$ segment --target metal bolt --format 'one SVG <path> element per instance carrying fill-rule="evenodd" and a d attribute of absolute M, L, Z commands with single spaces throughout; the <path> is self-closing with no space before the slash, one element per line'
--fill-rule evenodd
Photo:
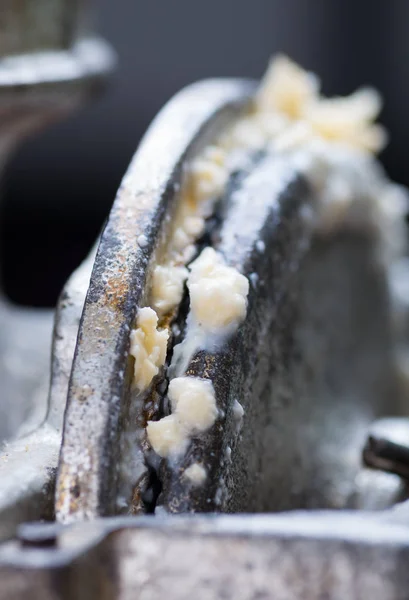
<path fill-rule="evenodd" d="M 24 523 L 19 526 L 17 530 L 17 537 L 23 547 L 54 547 L 57 542 L 57 536 L 60 529 L 60 526 L 54 523 L 48 523 L 35 522 L 31 523 Z"/>
<path fill-rule="evenodd" d="M 386 418 L 375 422 L 372 426 L 363 450 L 363 461 L 366 466 L 376 469 L 396 474 L 405 479 L 409 479 L 409 419 L 405 418 Z"/>

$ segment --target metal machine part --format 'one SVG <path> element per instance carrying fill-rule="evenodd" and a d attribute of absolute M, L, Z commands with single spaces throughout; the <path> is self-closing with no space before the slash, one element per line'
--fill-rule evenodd
<path fill-rule="evenodd" d="M 372 426 L 366 443 L 363 452 L 363 458 L 365 463 L 370 467 L 397 474 L 406 480 L 409 478 L 409 450 L 408 446 L 409 422 L 407 419 L 386 418 L 377 422 Z"/>
<path fill-rule="evenodd" d="M 342 598 L 405 598 L 407 594 L 408 509 L 404 501 L 397 509 L 392 506 L 408 497 L 404 476 L 405 451 L 393 454 L 394 467 L 381 474 L 361 466 L 361 455 L 371 422 L 389 413 L 397 419 L 388 431 L 402 425 L 401 416 L 408 414 L 407 401 L 395 368 L 387 273 L 375 259 L 376 240 L 371 234 L 345 227 L 325 239 L 314 235 L 305 218 L 305 207 L 314 200 L 312 187 L 295 165 L 279 156 L 257 155 L 232 177 L 218 210 L 205 235 L 229 263 L 250 279 L 247 316 L 237 334 L 219 346 L 193 352 L 186 373 L 211 378 L 216 391 L 219 411 L 215 428 L 204 436 L 193 437 L 186 453 L 174 464 L 153 456 L 140 434 L 148 417 L 146 406 L 133 403 L 129 338 L 138 307 L 147 301 L 152 269 L 176 204 L 186 165 L 215 135 L 246 111 L 256 87 L 253 82 L 238 80 L 200 82 L 182 91 L 158 115 L 137 152 L 122 183 L 95 256 L 91 255 L 67 283 L 56 311 L 49 411 L 45 424 L 10 444 L 2 465 L 0 529 L 4 542 L 0 547 L 0 598 L 86 598 L 161 598 L 207 597 Z M 166 381 L 161 373 L 154 389 L 153 417 L 166 415 Z M 186 472 L 193 461 L 206 465 L 207 481 L 197 488 L 187 483 Z M 121 517 L 118 499 L 126 490 L 125 510 L 130 513 L 156 512 L 153 516 Z M 385 467 L 370 456 L 384 458 L 371 436 L 368 466 Z M 174 516 L 199 512 L 253 512 L 249 515 Z M 19 522 L 53 517 L 55 508 L 58 523 L 32 523 L 15 530 Z M 175 322 L 183 328 L 188 308 L 182 300 Z M 244 407 L 243 426 L 240 431 L 234 402 Z M 58 452 L 60 456 L 54 506 L 53 496 Z M 61 444 L 61 430 L 65 401 L 64 434 Z"/>
<path fill-rule="evenodd" d="M 129 333 L 135 322 L 137 306 L 145 303 L 157 246 L 182 184 L 183 164 L 191 160 L 221 127 L 225 127 L 246 110 L 254 85 L 244 81 L 209 81 L 192 86 L 178 94 L 158 116 L 138 150 L 116 198 L 106 230 L 102 236 L 85 305 L 71 376 L 56 496 L 57 519 L 66 522 L 115 514 L 120 508 L 137 513 L 158 509 L 173 513 L 220 511 L 258 512 L 310 508 L 384 507 L 405 496 L 400 479 L 361 471 L 361 451 L 370 423 L 387 412 L 398 415 L 404 411 L 395 370 L 388 289 L 384 268 L 376 261 L 376 240 L 370 233 L 351 230 L 348 225 L 326 238 L 314 236 L 303 215 L 313 193 L 306 179 L 289 160 L 278 156 L 258 156 L 234 176 L 223 199 L 221 216 L 210 232 L 214 248 L 251 280 L 248 314 L 238 334 L 217 349 L 194 353 L 186 374 L 210 377 L 218 398 L 219 420 L 210 434 L 193 440 L 186 455 L 171 469 L 168 463 L 146 454 L 145 467 L 139 470 L 146 409 L 132 396 Z M 192 486 L 184 473 L 195 462 L 205 466 L 208 476 L 203 486 Z M 232 414 L 235 400 L 245 409 L 245 426 L 239 434 Z M 158 381 L 155 402 L 157 419 L 163 412 L 163 380 Z M 183 330 L 186 309 L 181 303 L 179 322 Z M 122 444 L 123 438 L 129 435 L 132 443 Z"/>
<path fill-rule="evenodd" d="M 53 515 L 51 474 L 57 465 L 66 392 L 79 320 L 92 266 L 92 262 L 84 264 L 66 285 L 58 305 L 54 327 L 51 387 L 47 409 L 47 399 L 50 382 L 50 353 L 54 315 L 52 311 L 30 309 L 12 305 L 0 296 L 1 341 L 0 346 L 0 440 L 3 445 L 0 461 L 0 538 L 12 535 L 19 521 Z M 56 2 L 24 0 L 17 3 L 5 1 L 0 8 L 0 161 L 3 169 L 14 148 L 24 137 L 73 111 L 101 89 L 114 65 L 114 55 L 108 45 L 85 28 L 87 8 L 84 2 L 60 1 Z"/>
<path fill-rule="evenodd" d="M 62 515 L 76 513 L 79 518 L 112 514 L 116 503 L 115 468 L 119 460 L 127 460 L 126 456 L 118 457 L 120 427 L 127 422 L 130 392 L 129 332 L 135 320 L 137 306 L 143 294 L 160 228 L 167 213 L 172 210 L 175 189 L 180 181 L 182 167 L 188 153 L 198 148 L 198 142 L 204 144 L 209 135 L 224 121 L 233 118 L 251 93 L 252 87 L 248 82 L 214 81 L 195 85 L 182 92 L 157 117 L 131 164 L 118 193 L 97 254 L 93 274 L 84 309 L 68 396 L 63 448 L 61 454 L 59 483 L 57 493 L 57 510 Z M 144 233 L 148 243 L 141 249 L 136 241 Z M 93 428 L 88 427 L 92 420 Z"/>
<path fill-rule="evenodd" d="M 113 53 L 103 41 L 93 36 L 80 34 L 85 10 L 83 3 L 55 2 L 23 0 L 17 7 L 6 1 L 0 9 L 0 164 L 3 169 L 17 143 L 26 136 L 76 109 L 87 99 L 100 90 L 114 64 Z M 53 318 L 51 312 L 28 311 L 13 307 L 2 298 L 0 319 L 2 324 L 0 375 L 2 383 L 1 396 L 8 400 L 1 402 L 0 441 L 11 439 L 23 423 L 26 431 L 38 425 L 45 416 L 47 406 L 36 399 L 44 396 L 48 385 L 49 353 Z M 10 397 L 14 399 L 11 408 L 9 404 Z M 51 5 L 55 6 L 55 10 L 51 11 Z"/>
<path fill-rule="evenodd" d="M 155 517 L 118 517 L 77 524 L 63 528 L 59 525 L 44 525 L 21 529 L 15 541 L 6 542 L 0 549 L 1 597 L 14 600 L 30 596 L 33 600 L 69 598 L 93 600 L 98 598 L 124 600 L 136 597 L 158 599 L 165 597 L 183 600 L 195 596 L 200 600 L 210 598 L 260 598 L 317 600 L 321 598 L 344 599 L 404 600 L 407 596 L 408 526 L 402 520 L 373 513 L 316 511 L 288 513 L 277 515 L 227 515 L 161 518 Z"/>

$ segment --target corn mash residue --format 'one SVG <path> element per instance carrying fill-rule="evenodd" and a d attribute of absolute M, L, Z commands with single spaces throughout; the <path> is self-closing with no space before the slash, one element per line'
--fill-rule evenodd
<path fill-rule="evenodd" d="M 319 136 L 327 140 L 343 142 L 348 145 L 373 152 L 377 152 L 383 148 L 386 142 L 386 133 L 382 127 L 373 123 L 381 110 L 381 98 L 377 91 L 371 88 L 363 88 L 347 97 L 326 99 L 320 95 L 320 81 L 314 74 L 305 71 L 285 56 L 279 56 L 273 59 L 259 89 L 256 100 L 256 110 L 265 113 L 274 112 L 283 115 L 291 121 L 303 122 L 310 130 L 311 136 Z"/>
<path fill-rule="evenodd" d="M 226 328 L 240 324 L 246 316 L 247 298 L 249 287 L 248 279 L 233 268 L 226 265 L 221 255 L 212 248 L 208 246 L 189 267 L 190 272 L 187 283 L 190 296 L 190 306 L 191 312 L 197 324 L 206 330 L 216 333 Z"/>
<path fill-rule="evenodd" d="M 169 334 L 168 330 L 158 330 L 158 316 L 152 308 L 145 307 L 138 310 L 136 329 L 131 332 L 130 342 L 130 354 L 135 358 L 134 371 L 134 381 L 135 385 L 140 392 L 146 389 L 165 361 Z"/>
<path fill-rule="evenodd" d="M 191 435 L 205 432 L 214 424 L 218 414 L 214 389 L 211 381 L 195 377 L 185 377 L 176 378 L 170 381 L 168 393 L 172 409 L 172 414 L 157 421 L 149 421 L 147 427 L 147 434 L 149 442 L 157 454 L 163 457 L 176 457 L 184 452 Z"/>
<path fill-rule="evenodd" d="M 286 57 L 280 55 L 273 59 L 249 110 L 211 144 L 206 147 L 185 165 L 176 211 L 173 217 L 163 258 L 153 269 L 150 302 L 152 309 L 146 308 L 140 310 L 136 328 L 131 335 L 131 352 L 135 357 L 135 384 L 140 391 L 145 390 L 165 360 L 171 316 L 181 301 L 186 281 L 189 291 L 193 321 L 207 331 L 232 331 L 246 318 L 248 282 L 244 276 L 225 264 L 219 254 L 208 247 L 191 265 L 188 271 L 186 267 L 195 255 L 197 241 L 204 231 L 205 221 L 214 211 L 215 203 L 224 193 L 230 174 L 251 150 L 270 149 L 276 152 L 298 153 L 307 166 L 301 170 L 315 185 L 320 208 L 316 211 L 315 226 L 324 231 L 330 231 L 353 213 L 353 220 L 358 212 L 354 207 L 354 178 L 358 181 L 360 176 L 352 173 L 355 163 L 360 173 L 362 165 L 373 162 L 370 153 L 379 151 L 386 142 L 385 130 L 373 122 L 381 109 L 381 99 L 375 90 L 364 88 L 345 98 L 327 99 L 320 95 L 320 81 L 315 75 L 304 70 Z M 169 422 L 169 435 L 177 429 L 177 424 Z M 361 196 L 369 198 L 373 194 L 364 189 Z M 164 330 L 159 330 L 157 317 L 164 323 Z M 384 213 L 384 200 L 376 200 Z M 401 202 L 398 189 L 396 202 Z"/>

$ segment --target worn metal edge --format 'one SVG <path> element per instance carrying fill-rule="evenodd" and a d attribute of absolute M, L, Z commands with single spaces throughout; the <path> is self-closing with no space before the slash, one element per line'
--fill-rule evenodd
<path fill-rule="evenodd" d="M 181 180 L 184 161 L 198 150 L 223 126 L 227 125 L 248 103 L 254 90 L 254 83 L 244 80 L 209 80 L 194 84 L 178 93 L 161 111 L 151 125 L 133 159 L 120 187 L 98 250 L 80 326 L 69 390 L 56 494 L 56 515 L 61 520 L 90 518 L 113 512 L 115 491 L 114 465 L 118 458 L 116 450 L 122 409 L 126 403 L 127 385 L 126 376 L 129 348 L 129 333 L 134 321 L 138 304 L 142 301 L 150 262 L 153 256 L 166 213 L 171 211 Z M 137 239 L 144 235 L 144 244 L 138 245 Z"/>

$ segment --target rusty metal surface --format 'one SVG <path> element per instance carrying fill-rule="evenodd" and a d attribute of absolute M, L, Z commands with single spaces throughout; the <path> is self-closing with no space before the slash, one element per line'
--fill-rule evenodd
<path fill-rule="evenodd" d="M 137 307 L 143 296 L 150 263 L 165 215 L 171 213 L 175 198 L 175 192 L 180 184 L 183 163 L 189 153 L 197 152 L 199 148 L 221 125 L 229 122 L 247 102 L 253 87 L 248 81 L 214 80 L 192 85 L 176 96 L 157 117 L 145 137 L 121 185 L 99 247 L 82 319 L 69 390 L 56 496 L 57 517 L 63 520 L 90 518 L 113 513 L 116 499 L 115 470 L 121 421 L 126 413 L 129 396 L 129 333 L 134 321 Z M 148 242 L 140 247 L 137 241 L 142 233 Z"/>
<path fill-rule="evenodd" d="M 145 302 L 158 245 L 177 202 L 184 164 L 247 106 L 255 85 L 242 79 L 201 82 L 182 91 L 159 114 L 137 152 L 122 183 L 95 256 L 91 255 L 66 285 L 58 305 L 54 331 L 49 405 L 46 419 L 27 436 L 11 442 L 0 459 L 0 539 L 7 540 L 0 545 L 0 599 L 115 598 L 232 598 L 405 600 L 408 588 L 409 524 L 407 501 L 394 510 L 287 512 L 261 515 L 254 513 L 304 508 L 384 508 L 408 497 L 408 490 L 396 474 L 371 472 L 359 463 L 371 419 L 399 410 L 392 366 L 386 275 L 374 264 L 374 239 L 345 230 L 328 239 L 318 239 L 302 219 L 302 207 L 312 199 L 308 184 L 287 159 L 259 156 L 227 192 L 220 221 L 211 241 L 229 263 L 248 276 L 251 285 L 247 318 L 237 335 L 216 351 L 202 350 L 193 357 L 187 373 L 213 379 L 221 417 L 211 432 L 193 439 L 187 453 L 176 465 L 163 462 L 157 471 L 162 487 L 154 516 L 98 518 L 115 513 L 122 453 L 120 441 L 131 413 L 129 337 L 138 305 Z M 41 19 L 33 24 L 32 36 L 15 49 L 18 55 L 0 60 L 0 131 L 6 151 L 20 135 L 72 107 L 102 81 L 112 64 L 112 54 L 96 39 L 78 37 L 83 3 L 72 3 L 72 20 L 49 34 L 41 29 Z M 209 475 L 203 488 L 193 489 L 184 478 L 184 470 L 195 460 L 204 464 Z M 180 517 L 171 514 L 210 511 L 251 511 L 255 514 Z M 33 523 L 20 528 L 11 539 L 21 520 L 54 519 L 54 507 L 59 521 L 80 521 L 71 525 Z M 239 431 L 232 411 L 235 399 L 245 406 L 243 426 Z M 24 0 L 15 23 L 22 24 L 35 5 Z M 20 52 L 36 38 L 36 53 L 26 62 Z M 55 14 L 60 19 L 69 4 L 54 2 Z M 10 13 L 0 13 L 0 31 L 10 23 Z M 58 454 L 60 459 L 57 487 L 54 491 Z M 48 8 L 47 0 L 40 0 L 39 11 Z"/>
<path fill-rule="evenodd" d="M 221 416 L 212 431 L 193 439 L 185 456 L 178 461 L 162 462 L 158 472 L 162 491 L 156 506 L 172 513 L 219 511 L 271 511 L 302 508 L 345 508 L 353 506 L 383 508 L 407 496 L 399 479 L 372 477 L 361 466 L 361 451 L 371 421 L 388 411 L 399 412 L 402 408 L 389 400 L 398 397 L 394 372 L 387 279 L 384 270 L 375 262 L 377 240 L 370 234 L 350 232 L 347 226 L 335 235 L 320 238 L 304 220 L 303 207 L 314 202 L 307 183 L 288 158 L 269 156 L 254 158 L 231 186 L 223 199 L 221 223 L 213 232 L 213 244 L 226 260 L 249 278 L 251 285 L 247 318 L 235 337 L 216 350 L 201 350 L 194 356 L 186 374 L 212 379 Z M 165 107 L 148 132 L 123 181 L 100 244 L 83 313 L 70 384 L 56 495 L 57 518 L 63 522 L 114 514 L 118 509 L 118 474 L 125 459 L 120 440 L 130 413 L 130 360 L 128 356 L 129 333 L 134 323 L 137 306 L 146 302 L 150 270 L 155 261 L 155 250 L 166 220 L 172 216 L 179 189 L 182 165 L 200 146 L 212 140 L 217 129 L 229 123 L 249 99 L 250 83 L 221 81 L 196 84 L 181 92 Z M 205 485 L 195 489 L 184 476 L 186 468 L 196 461 L 204 465 L 208 475 Z M 245 408 L 244 427 L 238 432 L 233 417 L 233 402 L 239 401 Z M 132 408 L 132 420 L 139 419 L 135 412 L 142 409 L 139 404 Z M 131 452 L 142 453 L 137 441 Z M 349 355 L 348 368 L 341 357 Z M 143 245 L 137 242 L 143 233 Z"/>

